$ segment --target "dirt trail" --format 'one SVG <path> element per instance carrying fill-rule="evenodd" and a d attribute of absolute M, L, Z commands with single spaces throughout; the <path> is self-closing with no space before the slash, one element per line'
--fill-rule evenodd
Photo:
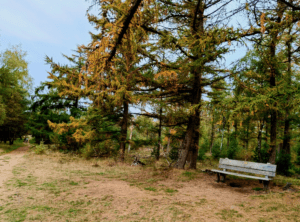
<path fill-rule="evenodd" d="M 23 146 L 25 147 L 21 147 L 7 154 L 0 156 L 0 176 L 1 174 L 0 181 L 0 193 L 4 190 L 3 187 L 4 182 L 14 175 L 12 171 L 14 166 L 24 161 L 23 157 L 29 148 L 29 146 Z"/>

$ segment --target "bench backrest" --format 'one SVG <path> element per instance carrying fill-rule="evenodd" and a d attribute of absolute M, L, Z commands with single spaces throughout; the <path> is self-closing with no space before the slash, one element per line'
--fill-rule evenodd
<path fill-rule="evenodd" d="M 275 177 L 276 169 L 277 166 L 269 163 L 265 164 L 264 163 L 260 163 L 244 161 L 234 160 L 226 158 L 226 159 L 221 158 L 219 162 L 219 168 L 244 172 L 262 175 L 273 177 Z"/>

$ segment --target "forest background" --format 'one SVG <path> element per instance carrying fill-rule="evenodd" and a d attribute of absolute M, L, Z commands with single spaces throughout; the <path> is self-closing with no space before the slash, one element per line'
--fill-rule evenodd
<path fill-rule="evenodd" d="M 63 152 L 74 152 L 87 158 L 96 157 L 114 157 L 124 162 L 130 150 L 147 146 L 152 149 L 153 158 L 163 158 L 172 166 L 182 169 L 186 167 L 195 169 L 198 161 L 211 157 L 215 158 L 224 157 L 260 162 L 270 162 L 278 165 L 278 172 L 286 175 L 299 173 L 300 156 L 299 129 L 299 66 L 299 31 L 300 7 L 298 1 L 245 1 L 238 2 L 229 0 L 207 1 L 198 0 L 192 1 L 144 1 L 92 1 L 89 9 L 97 10 L 96 15 L 88 14 L 88 21 L 95 26 L 96 32 L 91 34 L 92 39 L 89 44 L 79 46 L 73 55 L 65 56 L 69 63 L 65 65 L 56 63 L 52 58 L 46 57 L 46 61 L 51 68 L 49 80 L 36 87 L 34 94 L 30 90 L 32 81 L 28 73 L 26 54 L 20 47 L 12 47 L 1 54 L 0 87 L 0 140 L 12 144 L 14 140 L 28 134 L 33 135 L 36 143 L 50 144 Z M 247 47 L 246 55 L 230 64 L 225 60 L 232 51 Z M 242 24 L 237 23 L 240 18 L 244 18 Z"/>

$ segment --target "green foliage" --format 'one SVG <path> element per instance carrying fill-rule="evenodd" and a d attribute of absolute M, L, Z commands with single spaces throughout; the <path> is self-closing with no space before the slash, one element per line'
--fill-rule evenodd
<path fill-rule="evenodd" d="M 260 152 L 261 159 L 260 161 L 258 147 L 256 147 L 253 153 L 252 160 L 255 162 L 267 163 L 269 160 L 270 155 L 268 151 L 269 150 L 269 146 L 266 142 L 262 142 L 262 144 Z"/>
<path fill-rule="evenodd" d="M 210 149 L 209 139 L 208 138 L 204 138 L 202 143 L 200 143 L 200 149 L 198 150 L 202 149 L 206 152 L 208 152 Z"/>
<path fill-rule="evenodd" d="M 26 111 L 28 107 L 28 98 L 29 92 L 31 85 L 31 79 L 28 73 L 27 66 L 27 62 L 25 59 L 26 53 L 22 51 L 20 47 L 13 47 L 10 49 L 5 51 L 4 53 L 0 54 L 0 141 L 9 141 L 11 145 L 15 139 L 22 136 L 26 134 L 25 124 L 28 118 L 28 114 Z"/>
<path fill-rule="evenodd" d="M 212 157 L 216 159 L 221 158 L 219 157 L 223 157 L 222 156 L 220 148 L 220 143 L 217 139 L 213 145 L 212 150 Z"/>
<path fill-rule="evenodd" d="M 174 161 L 178 160 L 179 152 L 178 153 L 179 149 L 179 146 L 172 146 L 172 147 L 169 153 L 169 158 L 173 161 Z"/>
<path fill-rule="evenodd" d="M 198 158 L 196 158 L 200 161 L 205 160 L 206 159 L 205 152 L 206 154 L 206 150 L 204 148 L 200 147 L 198 151 Z"/>
<path fill-rule="evenodd" d="M 296 160 L 296 164 L 299 165 L 300 165 L 300 145 L 298 142 L 298 145 L 296 149 L 296 153 L 297 155 Z"/>
<path fill-rule="evenodd" d="M 231 137 L 230 140 L 229 146 L 227 152 L 227 157 L 230 159 L 235 159 L 238 151 L 239 149 L 238 143 L 236 139 L 233 137 Z"/>
<path fill-rule="evenodd" d="M 106 140 L 106 141 L 95 143 L 87 143 L 80 151 L 83 156 L 84 157 L 88 159 L 92 157 L 105 157 L 103 156 L 109 157 L 116 156 L 118 152 L 118 149 L 119 147 L 117 142 L 113 140 Z"/>
<path fill-rule="evenodd" d="M 35 149 L 34 147 L 34 152 L 37 154 L 44 154 L 47 149 L 46 145 L 44 145 L 44 141 L 42 141 L 41 140 L 40 145 L 36 145 Z"/>

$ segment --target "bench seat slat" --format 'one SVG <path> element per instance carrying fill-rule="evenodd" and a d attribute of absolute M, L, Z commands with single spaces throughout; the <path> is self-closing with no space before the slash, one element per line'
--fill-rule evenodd
<path fill-rule="evenodd" d="M 243 161 L 229 159 L 225 159 L 221 158 L 219 164 L 225 165 L 229 165 L 238 167 L 242 167 L 252 169 L 260 170 L 265 171 L 276 172 L 276 167 L 278 166 L 271 164 L 257 163 L 253 162 Z"/>
<path fill-rule="evenodd" d="M 219 173 L 224 174 L 237 176 L 241 177 L 245 177 L 248 178 L 261 180 L 268 181 L 273 180 L 270 178 L 260 177 L 247 175 L 235 173 L 226 171 L 216 170 L 212 169 L 214 170 L 210 170 L 217 173 Z"/>
<path fill-rule="evenodd" d="M 275 172 L 259 170 L 249 168 L 233 166 L 221 164 L 219 164 L 219 168 L 223 168 L 225 169 L 238 171 L 250 173 L 263 175 L 273 177 L 275 177 Z"/>

